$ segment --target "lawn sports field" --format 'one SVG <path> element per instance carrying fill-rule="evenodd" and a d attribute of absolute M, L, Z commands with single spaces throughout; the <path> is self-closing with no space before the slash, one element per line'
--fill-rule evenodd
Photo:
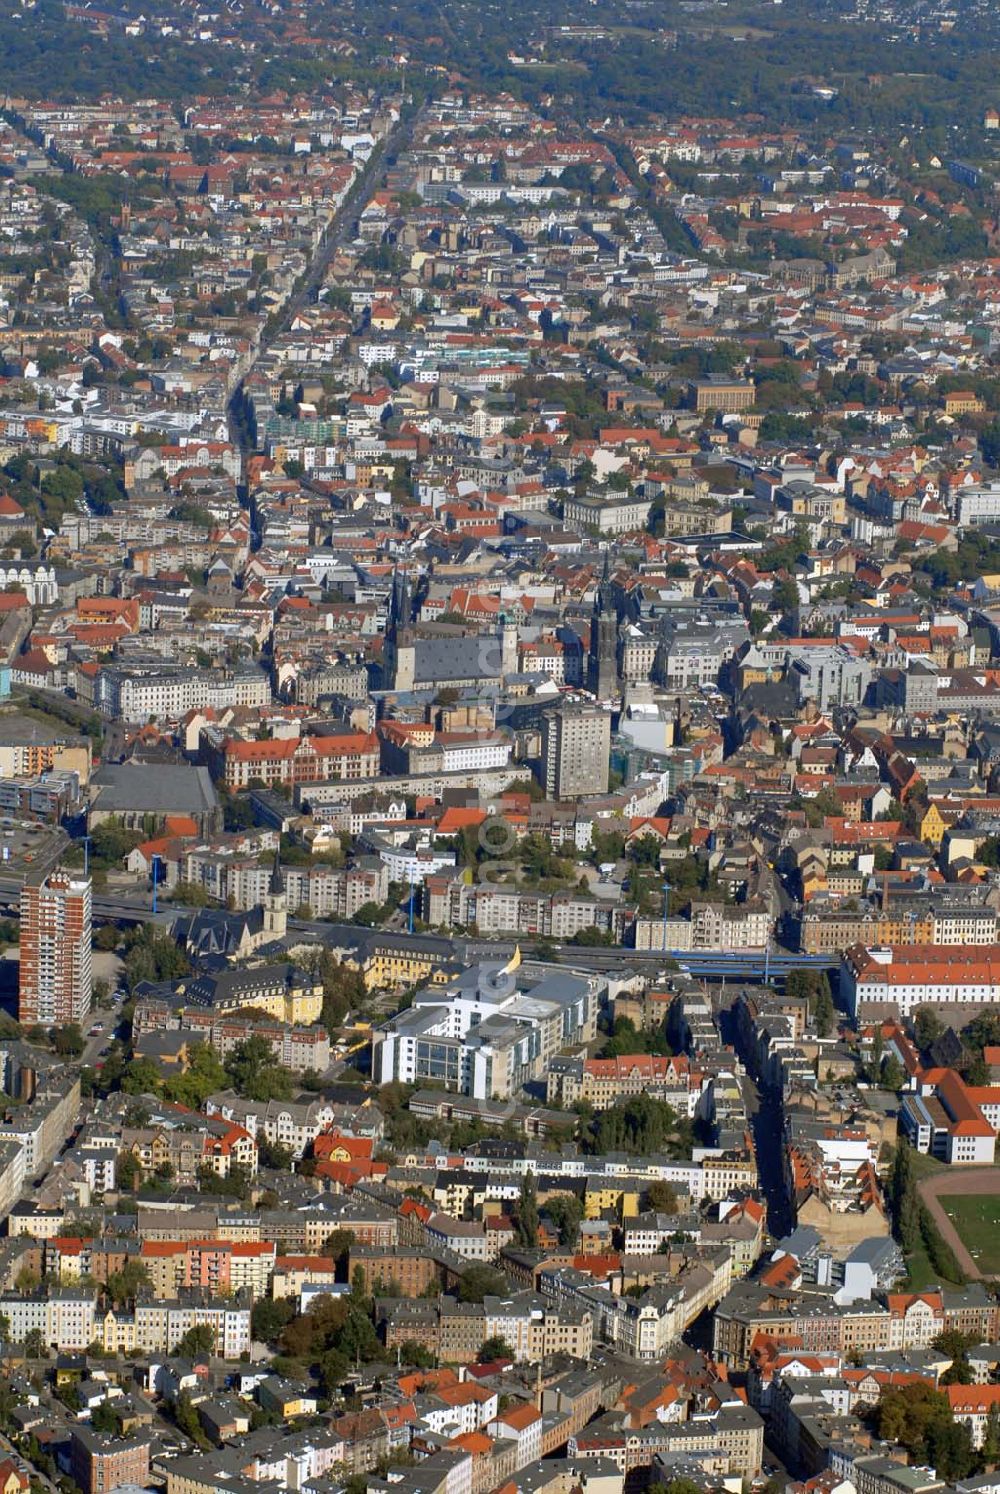
<path fill-rule="evenodd" d="M 939 1202 L 953 1224 L 962 1243 L 983 1275 L 1000 1274 L 1000 1190 L 996 1194 L 939 1196 Z M 1000 1189 L 1000 1176 L 996 1180 Z"/>

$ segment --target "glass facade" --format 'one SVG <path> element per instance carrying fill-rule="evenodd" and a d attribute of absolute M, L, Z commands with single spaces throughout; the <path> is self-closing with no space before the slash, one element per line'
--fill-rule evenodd
<path fill-rule="evenodd" d="M 417 1041 L 416 1048 L 415 1073 L 417 1078 L 432 1079 L 442 1083 L 458 1084 L 460 1077 L 460 1053 L 458 1044 L 428 1039 Z"/>

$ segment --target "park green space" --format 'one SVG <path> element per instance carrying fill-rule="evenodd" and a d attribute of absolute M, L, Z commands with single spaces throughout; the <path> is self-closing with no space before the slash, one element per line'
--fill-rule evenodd
<path fill-rule="evenodd" d="M 985 1274 L 1000 1274 L 1000 1176 L 998 1176 L 998 1190 L 997 1194 L 965 1196 L 961 1195 L 943 1196 L 938 1200 L 953 1224 L 967 1250 Z"/>

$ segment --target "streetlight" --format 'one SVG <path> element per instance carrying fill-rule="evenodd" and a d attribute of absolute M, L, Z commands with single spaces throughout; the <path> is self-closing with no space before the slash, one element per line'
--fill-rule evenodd
<path fill-rule="evenodd" d="M 158 870 L 161 858 L 159 854 L 155 853 L 152 858 L 151 868 L 152 878 L 152 911 L 155 917 L 157 911 Z"/>

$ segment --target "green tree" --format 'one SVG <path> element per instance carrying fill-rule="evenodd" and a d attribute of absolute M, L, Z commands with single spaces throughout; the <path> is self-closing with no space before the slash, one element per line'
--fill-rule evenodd
<path fill-rule="evenodd" d="M 649 1185 L 646 1191 L 646 1203 L 651 1210 L 674 1215 L 678 1210 L 678 1201 L 676 1191 L 670 1183 L 662 1180 L 654 1180 Z"/>
<path fill-rule="evenodd" d="M 231 832 L 252 828 L 256 822 L 253 806 L 249 797 L 226 792 L 221 798 L 224 828 Z"/>
<path fill-rule="evenodd" d="M 979 1337 L 972 1333 L 963 1333 L 957 1328 L 947 1328 L 931 1340 L 931 1349 L 937 1349 L 938 1354 L 946 1354 L 950 1360 L 963 1360 L 969 1356 L 969 1351 L 974 1348 L 979 1341 Z"/>
<path fill-rule="evenodd" d="M 91 862 L 107 867 L 119 865 L 125 858 L 143 839 L 141 832 L 129 830 L 119 820 L 107 819 L 95 827 L 92 833 L 90 852 Z"/>
<path fill-rule="evenodd" d="M 895 1150 L 889 1174 L 888 1196 L 896 1238 L 906 1253 L 910 1254 L 917 1248 L 920 1239 L 918 1202 L 912 1168 L 912 1152 L 905 1139 L 901 1139 Z"/>
<path fill-rule="evenodd" d="M 985 1047 L 1000 1044 L 1000 1011 L 987 1009 L 976 1015 L 962 1030 L 961 1037 L 965 1045 L 981 1054 Z"/>
<path fill-rule="evenodd" d="M 349 1359 L 353 1359 L 356 1363 L 362 1360 L 374 1360 L 379 1358 L 382 1351 L 381 1345 L 369 1316 L 359 1308 L 350 1308 L 342 1329 L 334 1346 Z"/>
<path fill-rule="evenodd" d="M 647 1094 L 643 1093 L 629 1098 L 626 1102 L 598 1115 L 593 1124 L 592 1148 L 599 1153 L 622 1151 L 634 1156 L 646 1156 L 662 1152 L 672 1155 L 689 1155 L 693 1135 L 690 1121 L 680 1117 L 667 1102 L 658 1100 Z"/>
<path fill-rule="evenodd" d="M 368 995 L 361 972 L 345 965 L 328 949 L 324 949 L 319 963 L 318 974 L 323 986 L 323 1003 L 320 1021 L 330 1032 L 342 1025 L 349 1011 L 365 1007 Z"/>
<path fill-rule="evenodd" d="M 187 1066 L 183 1073 L 170 1076 L 164 1084 L 164 1094 L 168 1100 L 194 1110 L 199 1110 L 209 1095 L 225 1087 L 227 1074 L 212 1048 L 207 1043 L 195 1043 L 188 1051 Z"/>
<path fill-rule="evenodd" d="M 352 917 L 351 922 L 364 927 L 373 927 L 381 921 L 383 910 L 381 905 L 373 901 L 369 901 L 359 907 Z"/>
<path fill-rule="evenodd" d="M 349 1361 L 340 1349 L 330 1348 L 322 1354 L 318 1362 L 320 1386 L 325 1395 L 331 1397 L 337 1394 L 350 1369 Z M 403 1345 L 401 1349 L 401 1360 L 407 1362 L 403 1357 L 402 1351 L 407 1346 Z M 367 1494 L 367 1485 L 363 1494 Z"/>
<path fill-rule="evenodd" d="M 237 1092 L 245 1098 L 260 1102 L 275 1099 L 287 1099 L 292 1092 L 291 1076 L 276 1064 L 271 1044 L 264 1038 L 255 1034 L 236 1045 L 225 1061 L 225 1071 Z"/>
<path fill-rule="evenodd" d="M 940 1379 L 939 1384 L 943 1387 L 953 1384 L 970 1385 L 973 1381 L 973 1370 L 967 1358 L 962 1357 L 954 1360 L 950 1366 L 945 1370 Z"/>
<path fill-rule="evenodd" d="M 892 1093 L 899 1093 L 907 1079 L 905 1073 L 896 1055 L 891 1052 L 882 1065 L 879 1077 L 879 1083 L 881 1088 Z"/>
<path fill-rule="evenodd" d="M 648 867 L 655 868 L 659 867 L 662 848 L 662 842 L 657 837 L 650 833 L 634 839 L 630 842 L 626 854 L 628 859 L 637 867 Z"/>
<path fill-rule="evenodd" d="M 262 1298 L 254 1303 L 251 1315 L 251 1332 L 253 1339 L 267 1343 L 275 1343 L 281 1331 L 295 1316 L 293 1301 L 281 1298 L 274 1299 Z"/>
<path fill-rule="evenodd" d="M 624 853 L 624 837 L 621 832 L 598 830 L 592 832 L 590 851 L 590 858 L 596 866 L 618 861 Z"/>
<path fill-rule="evenodd" d="M 181 1391 L 174 1403 L 174 1419 L 179 1429 L 201 1449 L 206 1450 L 209 1445 L 195 1407 L 188 1391 Z"/>
<path fill-rule="evenodd" d="M 671 1051 L 662 1030 L 651 1033 L 647 1031 L 637 1031 L 632 1020 L 627 1017 L 619 1017 L 615 1019 L 613 1034 L 601 1051 L 601 1057 L 617 1057 L 632 1054 L 655 1053 L 665 1054 Z"/>
<path fill-rule="evenodd" d="M 52 1028 L 49 1035 L 53 1047 L 56 1053 L 62 1056 L 78 1057 L 83 1053 L 85 1045 L 84 1039 L 79 1024 L 75 1023 L 70 1023 Z"/>
<path fill-rule="evenodd" d="M 355 1242 L 354 1232 L 349 1229 L 339 1228 L 330 1233 L 325 1240 L 323 1248 L 324 1254 L 333 1258 L 336 1263 L 339 1279 L 345 1279 L 347 1263 L 351 1249 Z"/>
<path fill-rule="evenodd" d="M 572 1248 L 577 1243 L 580 1225 L 583 1215 L 583 1204 L 578 1195 L 571 1193 L 556 1193 L 545 1199 L 544 1212 L 558 1232 L 560 1244 L 563 1248 Z"/>
<path fill-rule="evenodd" d="M 826 816 L 841 816 L 843 806 L 832 788 L 827 787 L 822 789 L 811 799 L 805 801 L 804 810 L 808 824 L 815 829 L 821 827 Z"/>
<path fill-rule="evenodd" d="M 977 1460 L 973 1447 L 971 1430 L 968 1425 L 958 1423 L 953 1420 L 935 1419 L 928 1426 L 925 1439 L 927 1461 L 934 1466 L 940 1477 L 952 1483 L 965 1478 L 974 1470 Z"/>
<path fill-rule="evenodd" d="M 526 1173 L 522 1179 L 518 1198 L 514 1213 L 517 1244 L 527 1248 L 533 1248 L 537 1245 L 539 1220 L 536 1181 L 533 1173 Z"/>
<path fill-rule="evenodd" d="M 106 1294 L 116 1306 L 134 1300 L 139 1291 L 151 1285 L 149 1271 L 143 1262 L 135 1259 L 127 1259 L 120 1270 L 109 1275 L 106 1284 Z"/>
<path fill-rule="evenodd" d="M 242 1199 L 247 1198 L 250 1192 L 250 1180 L 246 1168 L 240 1164 L 232 1163 L 227 1176 L 218 1175 L 210 1164 L 202 1164 L 197 1170 L 197 1178 L 200 1191 L 207 1194 Z"/>
<path fill-rule="evenodd" d="M 826 988 L 818 991 L 814 999 L 812 1011 L 812 1022 L 818 1037 L 825 1038 L 832 1032 L 836 1014 L 828 983 Z"/>
<path fill-rule="evenodd" d="M 89 1419 L 91 1431 L 108 1436 L 118 1436 L 121 1431 L 121 1421 L 111 1401 L 107 1400 L 101 1402 L 91 1410 Z"/>
<path fill-rule="evenodd" d="M 173 902 L 191 908 L 206 907 L 211 905 L 212 900 L 206 889 L 199 884 L 188 881 L 178 881 L 170 891 L 170 897 Z"/>
<path fill-rule="evenodd" d="M 162 1093 L 162 1082 L 159 1069 L 154 1060 L 148 1057 L 135 1058 L 129 1063 L 122 1079 L 121 1088 L 128 1094 L 150 1094 L 158 1096 Z"/>
<path fill-rule="evenodd" d="M 125 1048 L 115 1039 L 111 1044 L 105 1057 L 103 1066 L 99 1072 L 93 1071 L 93 1086 L 100 1094 L 107 1095 L 120 1086 L 126 1071 Z"/>
<path fill-rule="evenodd" d="M 194 1357 L 215 1353 L 216 1339 L 215 1331 L 207 1324 L 200 1324 L 189 1328 L 178 1340 L 173 1352 L 181 1357 Z"/>
<path fill-rule="evenodd" d="M 419 1369 L 430 1369 L 435 1367 L 436 1357 L 422 1344 L 415 1340 L 405 1340 L 399 1347 L 399 1356 L 401 1364 Z"/>
<path fill-rule="evenodd" d="M 1000 466 L 1000 421 L 995 420 L 982 429 L 979 435 L 979 447 L 984 459 L 993 468 Z"/>
<path fill-rule="evenodd" d="M 258 1159 L 261 1166 L 275 1170 L 289 1173 L 293 1171 L 295 1158 L 293 1152 L 290 1148 L 279 1143 L 269 1141 L 261 1134 L 258 1138 Z"/>
<path fill-rule="evenodd" d="M 140 983 L 178 980 L 190 973 L 190 962 L 183 948 L 167 935 L 156 931 L 149 925 L 144 925 L 139 931 L 130 935 L 127 941 L 129 947 L 125 959 L 125 977 L 129 990 L 133 992 Z"/>
<path fill-rule="evenodd" d="M 504 1296 L 508 1290 L 506 1279 L 499 1271 L 485 1264 L 473 1263 L 464 1271 L 459 1284 L 459 1297 L 462 1302 L 481 1303 L 486 1295 Z"/>
<path fill-rule="evenodd" d="M 481 1346 L 478 1356 L 479 1363 L 487 1364 L 499 1360 L 513 1360 L 515 1356 L 514 1352 L 507 1340 L 502 1335 L 495 1335 L 486 1339 Z"/>
<path fill-rule="evenodd" d="M 944 1025 L 937 1013 L 930 1007 L 919 1007 L 914 1014 L 913 1022 L 914 1036 L 918 1047 L 922 1050 L 928 1049 L 944 1031 Z"/>
<path fill-rule="evenodd" d="M 920 1237 L 932 1268 L 939 1278 L 957 1284 L 962 1284 L 965 1278 L 953 1251 L 944 1239 L 937 1227 L 927 1207 L 918 1196 L 918 1220 Z"/>
<path fill-rule="evenodd" d="M 798 588 L 795 582 L 789 577 L 777 583 L 772 589 L 772 610 L 776 613 L 786 616 L 796 612 L 800 604 Z"/>

